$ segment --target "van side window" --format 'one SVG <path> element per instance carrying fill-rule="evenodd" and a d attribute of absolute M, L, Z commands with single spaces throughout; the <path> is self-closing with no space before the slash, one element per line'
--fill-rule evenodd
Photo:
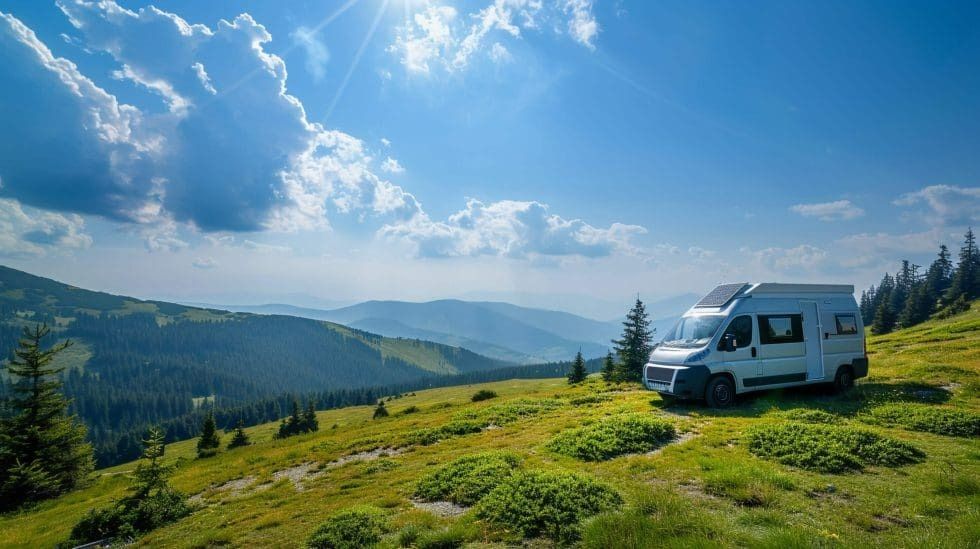
<path fill-rule="evenodd" d="M 736 347 L 739 349 L 751 346 L 753 333 L 752 322 L 751 316 L 745 315 L 737 317 L 730 322 L 724 334 L 727 335 L 731 334 L 735 336 Z"/>
<path fill-rule="evenodd" d="M 802 315 L 796 314 L 787 314 L 785 315 L 759 315 L 760 337 L 761 344 L 775 344 L 803 342 Z"/>
<path fill-rule="evenodd" d="M 837 332 L 838 335 L 850 335 L 857 334 L 857 328 L 855 316 L 856 315 L 850 314 L 843 315 L 839 314 L 835 316 Z"/>

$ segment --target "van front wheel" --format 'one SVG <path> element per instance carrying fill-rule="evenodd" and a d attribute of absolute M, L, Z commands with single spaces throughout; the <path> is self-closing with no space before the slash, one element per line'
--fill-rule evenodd
<path fill-rule="evenodd" d="M 706 388 L 705 395 L 705 399 L 708 406 L 714 408 L 724 408 L 733 405 L 735 401 L 735 389 L 734 385 L 730 379 L 724 376 L 719 376 L 709 381 Z"/>

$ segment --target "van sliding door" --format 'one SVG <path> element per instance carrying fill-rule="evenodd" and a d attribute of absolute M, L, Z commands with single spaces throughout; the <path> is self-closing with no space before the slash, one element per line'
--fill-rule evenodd
<path fill-rule="evenodd" d="M 801 301 L 800 305 L 803 316 L 803 325 L 806 361 L 806 381 L 820 380 L 825 378 L 822 343 L 822 327 L 817 303 L 813 301 Z"/>

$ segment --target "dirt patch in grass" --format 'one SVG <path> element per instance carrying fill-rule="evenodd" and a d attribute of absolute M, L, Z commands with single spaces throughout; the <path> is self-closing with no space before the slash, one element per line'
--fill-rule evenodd
<path fill-rule="evenodd" d="M 748 430 L 745 436 L 749 451 L 759 457 L 771 459 L 783 464 L 824 473 L 841 473 L 860 470 L 869 465 L 894 467 L 921 461 L 925 455 L 921 450 L 909 444 L 866 430 L 847 427 L 815 424 L 788 423 L 782 424 L 757 426 Z"/>
<path fill-rule="evenodd" d="M 238 495 L 242 493 L 249 487 L 257 481 L 256 477 L 251 475 L 242 478 L 231 480 L 221 484 L 210 487 L 204 491 L 188 498 L 188 502 L 194 504 L 203 503 L 206 495 L 211 495 L 228 492 L 232 495 Z"/>
<path fill-rule="evenodd" d="M 456 517 L 468 511 L 470 507 L 461 505 L 448 501 L 431 501 L 431 502 L 416 500 L 412 500 L 412 505 L 418 509 L 429 512 L 437 516 L 444 517 Z"/>
<path fill-rule="evenodd" d="M 271 475 L 273 483 L 286 479 L 290 481 L 298 492 L 305 489 L 304 483 L 323 475 L 328 470 L 343 466 L 349 463 L 375 460 L 382 457 L 391 457 L 405 452 L 407 448 L 382 447 L 343 456 L 325 464 L 314 462 L 305 462 L 289 468 L 276 471 Z M 268 488 L 268 484 L 262 486 Z"/>

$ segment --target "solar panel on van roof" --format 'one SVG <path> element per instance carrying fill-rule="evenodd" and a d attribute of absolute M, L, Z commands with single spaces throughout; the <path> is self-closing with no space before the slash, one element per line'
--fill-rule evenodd
<path fill-rule="evenodd" d="M 721 307 L 726 304 L 745 287 L 749 284 L 746 283 L 736 283 L 732 284 L 724 284 L 717 287 L 699 301 L 695 306 L 696 308 L 707 307 Z"/>

